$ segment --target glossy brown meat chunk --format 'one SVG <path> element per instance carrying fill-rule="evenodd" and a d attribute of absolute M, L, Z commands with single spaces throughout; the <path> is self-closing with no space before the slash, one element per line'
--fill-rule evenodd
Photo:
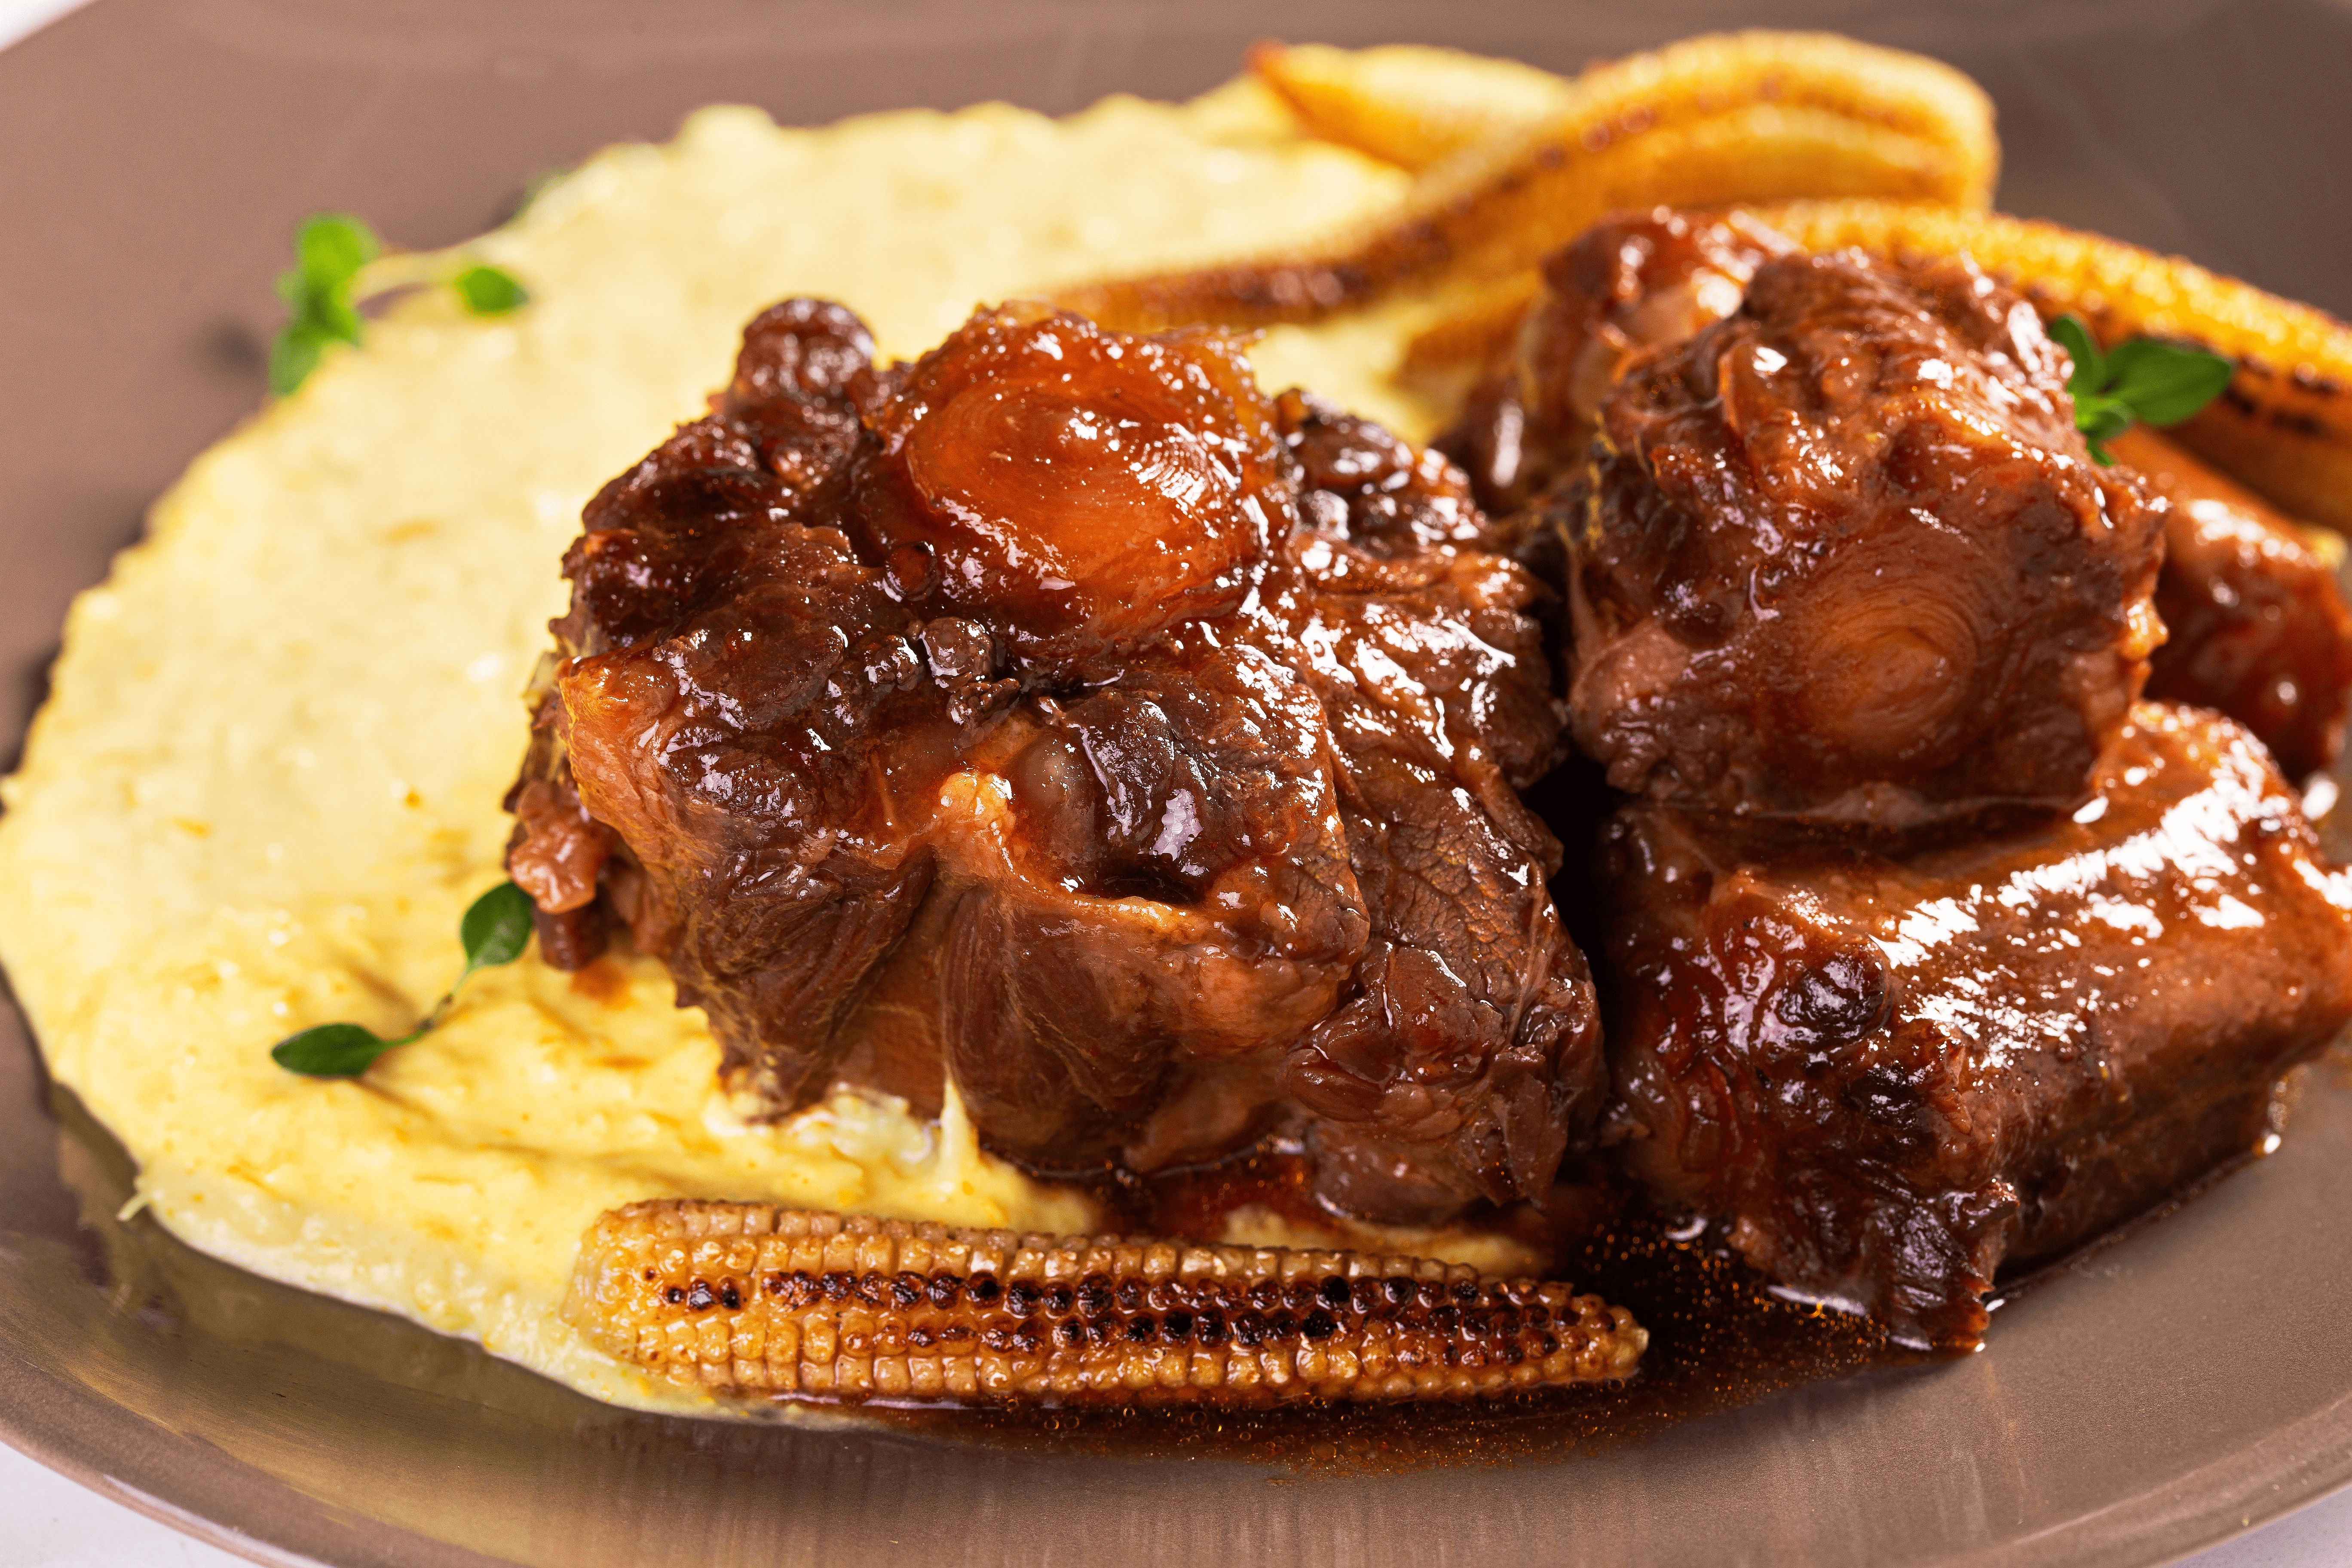
<path fill-rule="evenodd" d="M 2069 817 L 2013 836 L 1889 858 L 1822 834 L 1634 804 L 1612 823 L 1604 859 L 1612 895 L 1610 1059 L 1632 1132 L 1627 1159 L 1667 1200 L 1728 1220 L 1734 1246 L 1787 1287 L 1860 1307 L 1918 1342 L 1965 1347 L 1983 1332 L 1981 1297 L 2001 1266 L 2051 1258 L 2255 1147 L 2269 1129 L 2273 1081 L 2286 1067 L 2318 1051 L 2352 1016 L 2352 877 L 2323 868 L 2295 796 L 2243 729 L 2199 709 L 2141 703 L 2101 766 L 2094 800 Z"/>
<path fill-rule="evenodd" d="M 2352 626 L 2331 554 L 2312 533 L 2157 433 L 2137 426 L 2110 447 L 2170 502 L 2155 603 L 2168 637 L 2152 655 L 2147 695 L 2216 708 L 2251 727 L 2295 777 L 2326 767 L 2340 747 L 2347 704 L 2352 701 Z M 1548 486 L 1582 464 L 1607 391 L 1634 350 L 1675 343 L 1736 310 L 1757 264 L 1793 249 L 1785 237 L 1745 219 L 1659 209 L 1606 219 L 1546 262 L 1542 291 L 1522 327 L 1512 363 L 1475 389 L 1460 419 L 1436 444 L 1466 468 L 1481 505 L 1498 513 L 1535 503 Z"/>
<path fill-rule="evenodd" d="M 2162 551 L 2163 509 L 2127 470 L 2097 468 L 2074 427 L 2063 361 L 2026 304 L 1962 262 L 1906 274 L 1852 255 L 1775 258 L 1759 264 L 1738 312 L 1680 343 L 1635 357 L 1603 402 L 1601 432 L 1568 535 L 1574 733 L 1618 788 L 1738 813 L 1902 829 L 1996 808 L 2065 808 L 2084 799 L 2091 770 L 2139 690 L 2159 628 L 2149 601 Z"/>
<path fill-rule="evenodd" d="M 1660 208 L 1604 218 L 1543 262 L 1539 295 L 1519 327 L 1510 364 L 1476 388 L 1462 418 L 1434 443 L 1465 468 L 1481 505 L 1498 513 L 1528 504 L 1561 474 L 1580 466 L 1599 419 L 1601 405 L 1628 357 L 1639 349 L 1678 342 L 1737 310 L 1757 266 L 1769 257 L 1793 254 L 1797 247 L 1783 236 L 1738 215 L 1714 216 Z"/>
<path fill-rule="evenodd" d="M 1595 1115 L 1601 1075 L 1590 977 L 1546 890 L 1559 847 L 1513 793 L 1551 765 L 1563 732 L 1526 573 L 1488 550 L 1488 528 L 1451 465 L 1299 395 L 1265 399 L 1229 342 L 1210 334 L 1122 337 L 1039 309 L 985 311 L 915 364 L 877 371 L 862 325 L 839 307 L 793 300 L 752 323 L 730 392 L 594 500 L 565 565 L 576 590 L 516 805 L 515 875 L 538 900 L 550 953 L 591 951 L 602 919 L 616 914 L 711 1016 L 730 1083 L 785 1112 L 845 1080 L 938 1107 L 948 1078 L 989 1144 L 1041 1170 L 1152 1169 L 1218 1157 L 1277 1132 L 1306 1143 L 1326 1200 L 1362 1214 L 1425 1219 L 1478 1199 L 1540 1198 Z"/>
<path fill-rule="evenodd" d="M 2109 444 L 2114 456 L 2146 476 L 2171 502 L 2166 560 L 2155 599 L 2168 637 L 2152 657 L 2147 695 L 2216 709 L 2242 721 L 2263 741 L 2288 776 L 2300 779 L 2329 766 L 2342 746 L 2347 702 L 2352 702 L 2352 620 L 2336 572 L 2342 550 L 2323 548 L 2325 537 L 2296 524 L 2247 490 L 2154 432 L 2137 426 Z"/>

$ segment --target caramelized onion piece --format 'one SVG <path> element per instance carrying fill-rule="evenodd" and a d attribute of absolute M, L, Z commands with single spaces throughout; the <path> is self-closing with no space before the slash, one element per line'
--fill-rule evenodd
<path fill-rule="evenodd" d="M 1230 613 L 1251 588 L 1265 552 L 1271 522 L 1250 481 L 1265 459 L 1264 421 L 1245 417 L 1228 389 L 1243 374 L 1227 342 L 1205 334 L 1177 342 L 1112 337 L 1077 318 L 1008 310 L 983 313 L 911 369 L 900 395 L 873 422 L 880 444 L 863 467 L 863 529 L 911 603 L 933 604 L 986 626 L 1025 661 L 1077 662 L 1138 646 L 1179 623 Z"/>

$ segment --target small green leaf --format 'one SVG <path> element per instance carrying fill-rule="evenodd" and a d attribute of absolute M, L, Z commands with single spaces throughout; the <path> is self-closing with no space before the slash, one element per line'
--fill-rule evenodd
<path fill-rule="evenodd" d="M 360 1026 L 344 1022 L 312 1026 L 284 1038 L 272 1048 L 272 1059 L 289 1070 L 314 1077 L 348 1078 L 362 1075 L 386 1051 L 415 1040 L 415 1035 L 386 1040 Z"/>
<path fill-rule="evenodd" d="M 354 306 L 346 295 L 313 295 L 305 319 L 319 329 L 327 337 L 357 344 L 361 340 L 362 322 Z"/>
<path fill-rule="evenodd" d="M 2077 426 L 2084 436 L 2091 454 L 2100 466 L 2112 466 L 2115 460 L 2103 444 L 2130 428 L 2133 419 L 2129 410 L 2116 399 L 2094 395 L 2077 404 Z"/>
<path fill-rule="evenodd" d="M 2171 426 L 2188 419 L 2227 389 L 2234 371 L 2232 362 L 2216 353 L 2141 337 L 2119 345 L 2109 358 L 2110 395 L 2126 405 L 2137 418 L 2153 426 Z"/>
<path fill-rule="evenodd" d="M 502 268 L 479 263 L 458 273 L 453 281 L 467 309 L 477 314 L 498 314 L 509 311 L 529 301 L 529 292 L 518 279 Z"/>
<path fill-rule="evenodd" d="M 319 363 L 326 338 L 308 322 L 297 321 L 283 329 L 272 342 L 268 363 L 268 380 L 272 395 L 284 397 L 297 389 Z"/>
<path fill-rule="evenodd" d="M 512 881 L 499 884 L 477 899 L 461 918 L 460 937 L 467 964 L 456 984 L 435 1005 L 412 1033 L 388 1040 L 356 1024 L 336 1023 L 313 1026 L 281 1040 L 272 1050 L 272 1058 L 286 1069 L 316 1077 L 353 1077 L 362 1073 L 387 1050 L 414 1042 L 434 1029 L 453 1009 L 459 986 L 478 968 L 506 964 L 522 956 L 534 928 L 532 900 Z"/>
<path fill-rule="evenodd" d="M 295 242 L 297 266 L 277 279 L 277 291 L 289 309 L 289 320 L 271 345 L 268 382 L 275 395 L 288 396 L 304 382 L 318 365 L 324 344 L 333 340 L 359 343 L 363 327 L 351 293 L 358 272 L 380 253 L 380 241 L 363 222 L 350 215 L 328 214 L 308 218 L 298 230 Z"/>
<path fill-rule="evenodd" d="M 522 956 L 533 931 L 533 905 L 530 897 L 510 880 L 488 890 L 468 908 L 461 921 L 460 940 L 467 956 L 468 975 L 476 969 L 506 964 Z"/>
<path fill-rule="evenodd" d="M 2066 350 L 2074 367 L 2067 384 L 2069 392 L 2078 398 L 2102 391 L 2105 388 L 2107 373 L 2104 356 L 2086 325 L 2078 317 L 2063 315 L 2050 322 L 2047 334 Z"/>
<path fill-rule="evenodd" d="M 2124 433 L 2133 422 L 2133 416 L 2128 407 L 2116 398 L 2095 395 L 2077 404 L 2077 426 L 2088 438 L 2105 441 Z"/>
<path fill-rule="evenodd" d="M 324 214 L 307 219 L 297 233 L 296 249 L 301 273 L 319 290 L 331 292 L 345 289 L 362 268 L 380 255 L 381 245 L 372 229 L 362 220 L 349 214 Z"/>

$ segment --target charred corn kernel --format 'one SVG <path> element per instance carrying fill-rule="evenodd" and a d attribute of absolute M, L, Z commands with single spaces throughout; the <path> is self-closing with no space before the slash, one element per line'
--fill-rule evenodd
<path fill-rule="evenodd" d="M 2238 369 L 2225 395 L 2168 435 L 2302 519 L 2352 532 L 2352 327 L 2315 309 L 2284 300 L 2180 259 L 2047 223 L 1909 203 L 1850 200 L 1757 205 L 1753 215 L 1812 250 L 1853 247 L 1899 261 L 1967 252 L 1981 267 L 2021 289 L 2047 315 L 2077 313 L 2105 345 L 2143 335 L 2197 343 L 2234 360 Z"/>
<path fill-rule="evenodd" d="M 1285 1399 L 1462 1398 L 1534 1386 L 1622 1379 L 1636 1370 L 1647 1336 L 1625 1311 L 1559 1283 L 1479 1279 L 1472 1269 L 1416 1259 L 1111 1238 L 1029 1237 L 736 1204 L 655 1201 L 604 1215 L 584 1237 L 564 1316 L 604 1352 L 675 1381 L 732 1394 L 924 1401 L 1041 1399 L 1080 1402 L 1261 1404 Z"/>
<path fill-rule="evenodd" d="M 1565 106 L 1517 134 L 1467 148 L 1428 172 L 1397 212 L 1307 253 L 1068 289 L 1059 300 L 1115 328 L 1147 331 L 1195 321 L 1245 325 L 1315 320 L 1402 290 L 1470 288 L 1522 274 L 1604 214 L 1629 206 L 1717 205 L 1801 196 L 1880 196 L 1983 206 L 1999 169 L 1990 102 L 1968 78 L 1935 61 L 1829 35 L 1748 32 L 1698 37 L 1591 69 L 1568 83 Z"/>
<path fill-rule="evenodd" d="M 1569 110 L 1573 91 L 1568 79 L 1517 61 L 1486 58 L 1443 47 L 1395 44 L 1352 50 L 1320 45 L 1263 44 L 1249 53 L 1251 71 L 1289 105 L 1308 134 L 1356 149 L 1407 169 L 1421 170 L 1468 147 L 1512 135 Z"/>

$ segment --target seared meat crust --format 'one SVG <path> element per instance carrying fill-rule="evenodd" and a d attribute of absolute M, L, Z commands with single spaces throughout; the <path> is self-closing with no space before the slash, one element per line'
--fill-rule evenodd
<path fill-rule="evenodd" d="M 711 1015 L 730 1084 L 782 1114 L 848 1080 L 937 1108 L 948 1076 L 989 1144 L 1043 1171 L 1154 1170 L 1223 1155 L 1276 1131 L 1306 1140 L 1327 1202 L 1379 1217 L 1429 1219 L 1478 1199 L 1541 1198 L 1597 1113 L 1601 1075 L 1591 979 L 1546 890 L 1560 847 L 1514 794 L 1557 761 L 1564 725 L 1534 608 L 1543 590 L 1506 558 L 1451 465 L 1298 394 L 1262 398 L 1231 343 L 1208 333 L 1125 338 L 1042 310 L 986 310 L 916 364 L 877 370 L 864 327 L 840 307 L 795 300 L 752 323 L 729 392 L 594 500 L 564 566 L 575 587 L 521 783 L 513 871 L 537 900 L 551 958 L 589 956 L 611 915 Z"/>
<path fill-rule="evenodd" d="M 2001 1266 L 2053 1258 L 2256 1146 L 2267 1131 L 2277 1075 L 2321 1049 L 2352 1017 L 2352 879 L 2323 865 L 2296 797 L 2248 732 L 2219 714 L 2144 702 L 2102 763 L 2091 807 L 2018 836 L 1889 857 L 1817 831 L 1730 820 L 1644 802 L 1625 807 L 1609 827 L 1603 873 L 1612 902 L 1609 1056 L 1633 1136 L 1622 1147 L 1633 1166 L 1671 1201 L 1729 1218 L 1733 1245 L 1783 1284 L 1864 1309 L 1920 1342 L 1964 1348 L 1983 1333 L 1982 1296 Z"/>
<path fill-rule="evenodd" d="M 2352 607 L 2347 607 L 2336 568 L 2342 552 L 2322 550 L 2318 537 L 2158 434 L 2137 426 L 2111 444 L 2116 458 L 2137 469 L 2171 501 L 2165 564 L 2155 599 L 2168 637 L 2152 657 L 2147 695 L 2215 709 L 2242 722 L 2269 747 L 2285 775 L 2299 780 L 2331 765 L 2341 749 L 2352 691 Z"/>
<path fill-rule="evenodd" d="M 1762 260 L 1797 250 L 1788 239 L 1738 215 L 1717 217 L 1661 208 L 1605 217 L 1543 262 L 1540 292 L 1519 326 L 1509 364 L 1476 387 L 1462 417 L 1434 443 L 1465 468 L 1480 505 L 1499 515 L 1525 507 L 1559 479 L 1581 468 L 1605 398 L 1629 357 L 1642 349 L 1679 342 L 1738 310 L 1748 281 Z"/>
<path fill-rule="evenodd" d="M 2160 629 L 2150 606 L 2166 510 L 2127 470 L 2097 468 L 2074 427 L 2063 363 L 2028 306 L 1961 261 L 1906 275 L 1853 256 L 1780 257 L 1759 264 L 1738 312 L 1684 342 L 1634 359 L 1606 400 L 1582 505 L 1569 531 L 1575 735 L 1621 788 L 1731 812 L 1906 828 L 2002 807 L 2055 809 L 2084 800 L 2092 768 L 2137 694 Z"/>
<path fill-rule="evenodd" d="M 1459 421 L 1435 442 L 1468 471 L 1480 504 L 1497 516 L 1530 508 L 1519 526 L 1536 542 L 1581 525 L 1583 497 L 1571 485 L 1585 465 L 1603 400 L 1630 359 L 1641 350 L 1675 344 L 1738 309 L 1748 281 L 1765 259 L 1793 253 L 1790 241 L 1750 219 L 1657 209 L 1604 219 L 1544 264 L 1542 291 L 1521 327 L 1513 359 L 1475 390 Z M 2214 708 L 2252 729 L 2294 778 L 2327 767 L 2341 747 L 2347 708 L 2352 705 L 2352 621 L 2330 552 L 2314 547 L 2308 531 L 2144 426 L 2110 443 L 2119 462 L 2140 472 L 2167 500 L 2164 552 L 2154 603 L 2167 637 L 2152 655 L 2146 695 Z"/>

